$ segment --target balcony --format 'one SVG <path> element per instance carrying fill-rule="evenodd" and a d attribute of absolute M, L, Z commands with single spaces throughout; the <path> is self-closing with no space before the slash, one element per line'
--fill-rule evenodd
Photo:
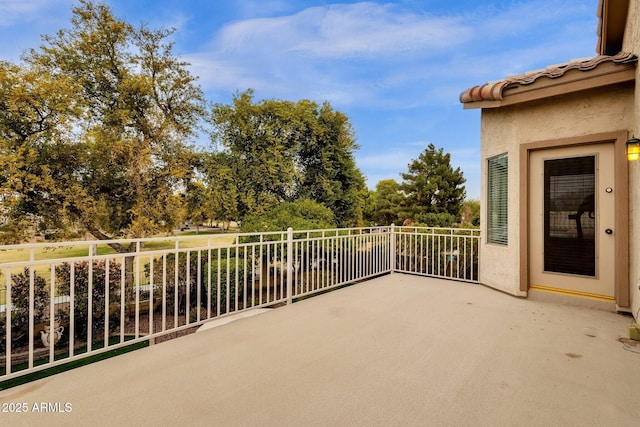
<path fill-rule="evenodd" d="M 2 416 L 11 425 L 49 424 L 54 425 L 175 425 L 512 425 L 637 425 L 638 415 L 637 399 L 639 348 L 624 339 L 630 319 L 618 314 L 515 298 L 478 285 L 471 256 L 475 236 L 458 231 L 395 228 L 279 234 L 255 238 L 235 238 L 232 244 L 216 247 L 176 248 L 162 254 L 152 250 L 130 254 L 144 272 L 144 258 L 161 260 L 158 265 L 167 265 L 168 253 L 184 253 L 186 284 L 213 275 L 205 284 L 223 283 L 230 301 L 216 304 L 221 290 L 206 295 L 185 289 L 176 310 L 165 291 L 180 289 L 181 268 L 175 269 L 176 284 L 170 281 L 164 266 L 157 284 L 152 273 L 136 274 L 133 311 L 117 305 L 125 320 L 108 317 L 106 330 L 117 339 L 109 349 L 135 342 L 158 341 L 166 333 L 198 327 L 198 332 L 0 392 Z M 39 262 L 48 262 L 52 313 L 80 308 L 74 295 L 57 303 L 55 270 L 51 265 L 80 261 L 53 259 L 25 261 L 37 276 L 42 269 Z M 226 262 L 225 268 L 187 268 L 212 250 L 219 260 L 241 259 L 261 250 L 270 266 L 264 271 L 248 262 Z M 161 288 L 163 292 L 150 292 L 146 305 L 156 307 L 145 314 L 159 316 L 160 331 L 145 332 L 142 287 Z M 46 367 L 85 356 L 83 352 L 58 359 L 56 345 L 47 349 Z M 121 323 L 133 323 L 131 340 L 119 342 Z M 192 301 L 207 301 L 200 315 L 187 315 Z M 42 367 L 28 361 L 25 370 L 5 373 L 5 377 L 15 377 Z M 121 261 L 118 287 L 127 288 L 126 260 Z M 5 367 L 13 367 L 12 339 L 8 336 Z M 11 313 L 12 298 L 5 299 L 5 313 Z M 73 350 L 76 333 L 63 344 Z M 106 351 L 94 340 L 90 352 Z M 36 350 L 44 345 L 31 338 L 29 346 Z M 25 267 L 17 261 L 3 271 Z M 71 321 L 78 316 L 69 316 L 69 328 L 81 329 Z M 109 257 L 93 250 L 89 257 Z M 111 331 L 110 323 L 118 319 L 118 327 Z M 166 315 L 177 310 L 178 320 Z"/>

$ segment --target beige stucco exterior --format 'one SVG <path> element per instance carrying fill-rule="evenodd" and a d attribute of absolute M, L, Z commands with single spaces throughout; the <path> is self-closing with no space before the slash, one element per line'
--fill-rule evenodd
<path fill-rule="evenodd" d="M 640 162 L 629 162 L 629 219 L 630 224 L 629 235 L 630 239 L 629 250 L 630 261 L 629 270 L 629 280 L 631 303 L 631 312 L 635 314 L 639 312 L 640 308 L 640 257 L 640 219 L 638 215 L 640 211 Z M 629 10 L 625 30 L 622 49 L 640 56 L 640 1 L 633 0 L 629 1 Z M 636 71 L 635 87 L 631 122 L 628 128 L 633 135 L 640 136 L 640 83 L 640 67 Z"/>
<path fill-rule="evenodd" d="M 588 141 L 593 134 L 595 142 L 599 142 L 600 135 L 632 129 L 634 121 L 634 88 L 632 84 L 624 83 L 609 87 L 599 88 L 544 100 L 500 108 L 483 110 L 481 120 L 482 194 L 487 195 L 487 159 L 507 152 L 509 160 L 508 182 L 509 188 L 508 211 L 508 245 L 504 246 L 486 243 L 486 239 L 482 242 L 480 262 L 480 281 L 484 284 L 517 296 L 527 296 L 527 291 L 521 288 L 523 270 L 522 257 L 521 229 L 521 206 L 527 202 L 522 199 L 527 193 L 520 188 L 522 171 L 520 154 L 522 146 L 535 143 L 551 145 L 558 141 L 573 139 L 577 142 Z M 485 201 L 481 206 L 481 218 L 487 218 L 487 205 Z"/>
<path fill-rule="evenodd" d="M 622 46 L 622 51 L 630 52 L 638 54 L 638 49 L 640 46 L 640 25 L 638 25 L 638 21 L 640 18 L 640 3 L 636 0 L 630 0 L 628 14 L 624 34 Z"/>
<path fill-rule="evenodd" d="M 487 227 L 488 159 L 503 154 L 508 154 L 508 245 L 487 244 L 486 234 L 481 244 L 480 283 L 517 296 L 527 296 L 531 293 L 530 270 L 530 237 L 538 238 L 531 232 L 529 189 L 533 182 L 529 176 L 531 153 L 556 147 L 568 147 L 600 142 L 614 144 L 615 222 L 616 233 L 614 279 L 616 309 L 640 313 L 640 185 L 640 161 L 630 162 L 625 159 L 625 142 L 633 135 L 640 137 L 640 69 L 638 65 L 640 54 L 640 0 L 599 0 L 597 8 L 599 18 L 597 56 L 583 62 L 575 61 L 468 89 L 459 98 L 466 108 L 481 108 L 481 143 L 482 177 L 481 217 L 485 219 L 483 226 Z"/>

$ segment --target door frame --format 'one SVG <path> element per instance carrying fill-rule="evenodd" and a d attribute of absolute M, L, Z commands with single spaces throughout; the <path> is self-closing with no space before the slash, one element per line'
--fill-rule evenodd
<path fill-rule="evenodd" d="M 618 307 L 630 307 L 629 268 L 629 198 L 628 165 L 626 157 L 626 142 L 629 136 L 629 131 L 617 131 L 574 137 L 539 141 L 521 144 L 519 148 L 519 161 L 520 165 L 519 184 L 519 223 L 520 245 L 520 291 L 528 292 L 530 280 L 529 273 L 529 188 L 530 154 L 533 151 L 572 147 L 583 145 L 614 143 L 614 158 L 615 172 L 614 176 L 615 188 L 614 193 L 616 206 L 614 227 L 615 233 L 615 242 L 614 291 L 615 301 Z"/>

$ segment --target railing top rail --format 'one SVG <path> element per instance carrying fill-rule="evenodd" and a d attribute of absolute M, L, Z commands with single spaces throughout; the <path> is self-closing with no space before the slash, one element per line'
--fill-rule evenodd
<path fill-rule="evenodd" d="M 89 257 L 96 260 L 105 259 L 114 259 L 142 254 L 146 256 L 170 253 L 203 250 L 214 248 L 236 247 L 278 241 L 286 241 L 288 231 L 272 231 L 257 233 L 233 233 L 186 236 L 173 236 L 131 239 L 95 240 L 56 242 L 33 243 L 18 245 L 0 245 L 0 266 L 13 268 L 31 265 L 40 265 L 61 262 L 73 262 L 85 260 Z M 297 230 L 292 230 L 293 240 L 340 237 L 388 232 L 392 229 L 399 233 L 429 233 L 447 235 L 460 235 L 474 237 L 479 237 L 481 229 L 465 228 L 448 228 L 413 226 L 374 226 L 367 227 Z M 99 254 L 88 250 L 87 254 L 52 257 L 53 250 L 64 248 L 88 248 L 111 245 L 109 244 L 135 245 L 130 252 L 118 253 Z M 30 259 L 14 259 L 3 262 L 2 252 L 13 250 L 39 250 L 52 251 L 46 256 L 29 257 Z M 158 249 L 151 247 L 144 247 L 146 243 L 165 242 L 173 247 Z M 204 238 L 208 242 L 191 247 L 179 245 L 183 242 L 186 246 L 189 241 L 202 241 Z M 221 242 L 221 238 L 228 239 Z M 247 241 L 242 239 L 254 239 Z"/>
<path fill-rule="evenodd" d="M 472 235 L 481 235 L 481 228 L 465 228 L 443 227 L 414 226 L 395 226 L 395 232 L 427 232 L 450 233 L 468 233 Z"/>
<path fill-rule="evenodd" d="M 328 237 L 331 236 L 340 236 L 358 234 L 362 234 L 376 232 L 384 232 L 390 230 L 390 226 L 373 226 L 369 227 L 361 227 L 343 228 L 321 229 L 299 230 L 293 230 L 294 236 L 307 235 L 313 234 L 316 235 L 320 234 Z"/>
<path fill-rule="evenodd" d="M 283 242 L 287 240 L 288 231 L 274 231 L 259 233 L 238 233 L 186 236 L 178 236 L 132 239 L 110 240 L 96 240 L 38 243 L 0 246 L 0 267 L 9 268 L 77 262 L 89 259 L 95 260 L 116 259 L 138 255 L 151 256 L 156 256 L 168 253 L 184 252 L 222 248 L 229 248 Z M 297 230 L 293 231 L 293 240 L 321 238 L 344 237 L 371 233 L 388 231 L 388 227 L 361 227 L 359 228 Z M 116 253 L 98 253 L 89 249 L 96 246 L 104 247 L 111 243 L 116 243 L 124 245 L 134 245 L 131 251 Z M 40 253 L 28 258 L 3 260 L 2 253 L 10 250 L 47 251 L 47 256 Z M 82 254 L 56 255 L 55 251 L 63 248 L 77 248 L 88 249 Z M 170 247 L 162 248 L 144 247 L 144 243 L 155 243 L 166 242 Z M 181 247 L 180 242 L 187 243 L 191 241 L 202 241 L 204 238 L 208 242 L 192 246 L 185 246 Z M 220 237 L 228 240 L 221 243 Z M 245 237 L 253 240 L 243 241 Z"/>
<path fill-rule="evenodd" d="M 230 245 L 223 247 L 199 247 L 171 249 L 162 249 L 146 251 L 136 251 L 132 252 L 95 255 L 87 256 L 89 255 L 70 257 L 43 259 L 28 261 L 17 261 L 4 263 L 0 261 L 0 268 L 4 269 L 34 266 L 51 265 L 66 263 L 84 262 L 89 260 L 93 261 L 112 260 L 118 260 L 123 258 L 139 256 L 151 257 L 180 253 L 186 253 L 210 250 L 215 250 L 219 248 L 233 247 L 236 245 Z M 2 286 L 0 282 L 0 287 Z"/>
<path fill-rule="evenodd" d="M 20 249 L 43 248 L 52 248 L 76 246 L 108 245 L 113 244 L 131 244 L 153 242 L 170 242 L 196 240 L 201 240 L 207 238 L 214 239 L 220 237 L 234 237 L 243 235 L 238 233 L 219 233 L 214 234 L 186 235 L 180 235 L 161 237 L 136 238 L 101 240 L 77 240 L 69 241 L 47 242 L 32 243 L 5 245 L 0 245 L 0 251 Z M 273 234 L 282 234 L 282 232 L 266 232 L 258 234 L 264 235 Z M 250 235 L 256 235 L 256 232 Z"/>
<path fill-rule="evenodd" d="M 170 242 L 196 240 L 201 240 L 206 238 L 215 239 L 220 237 L 233 238 L 268 236 L 286 236 L 287 230 L 280 231 L 257 232 L 237 233 L 222 233 L 190 235 L 181 235 L 154 237 L 99 240 L 81 240 L 31 243 L 3 245 L 0 245 L 0 251 L 23 249 L 56 248 L 62 247 L 79 246 L 107 245 L 116 244 L 131 244 L 153 242 Z M 373 227 L 336 228 L 326 229 L 293 230 L 294 234 L 323 233 L 333 233 L 358 232 L 390 228 L 387 226 L 377 226 Z"/>

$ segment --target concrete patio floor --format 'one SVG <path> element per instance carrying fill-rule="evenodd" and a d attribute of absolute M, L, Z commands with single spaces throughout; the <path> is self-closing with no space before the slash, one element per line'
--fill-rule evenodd
<path fill-rule="evenodd" d="M 608 312 L 515 298 L 478 285 L 423 278 L 395 273 L 181 338 L 0 392 L 0 403 L 27 403 L 28 413 L 0 413 L 0 425 L 91 425 L 136 426 L 140 425 L 293 426 L 519 426 L 640 426 L 640 353 L 640 346 L 626 348 L 619 338 L 627 338 L 631 317 Z M 66 405 L 70 412 L 34 413 L 31 409 L 42 402 Z"/>

